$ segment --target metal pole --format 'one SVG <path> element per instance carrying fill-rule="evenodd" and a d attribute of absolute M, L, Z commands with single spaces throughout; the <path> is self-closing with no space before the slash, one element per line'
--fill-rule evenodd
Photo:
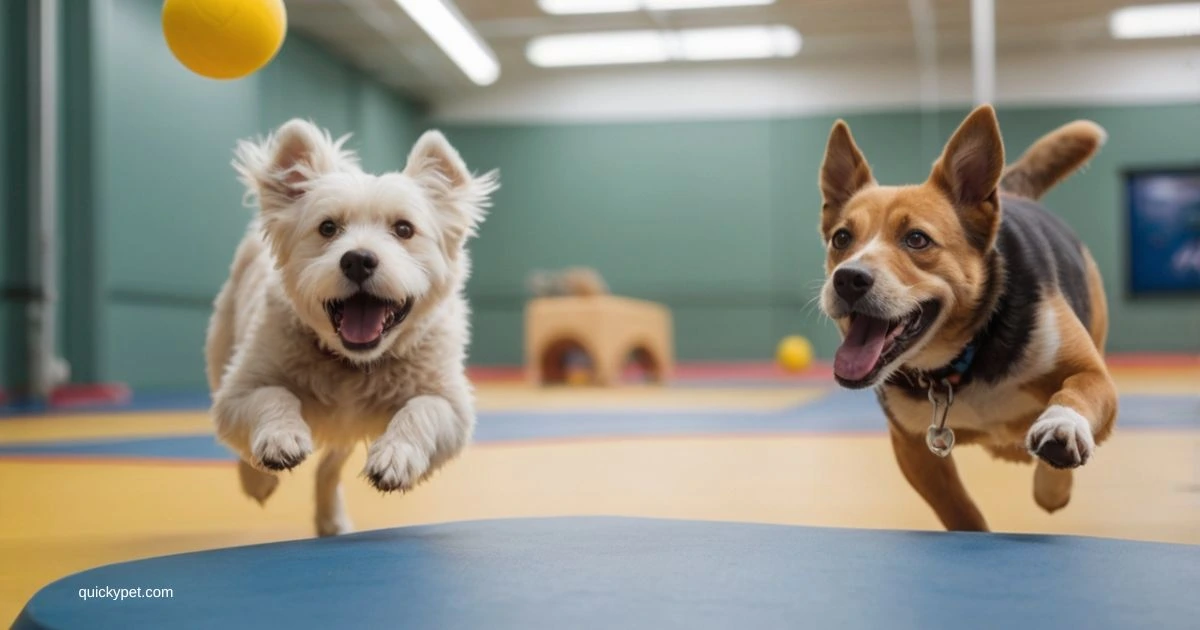
<path fill-rule="evenodd" d="M 931 0 L 909 0 L 909 12 L 914 25 L 914 35 L 918 61 L 920 98 L 922 156 L 935 155 L 939 148 L 938 109 L 939 105 L 938 60 L 936 14 Z"/>
<path fill-rule="evenodd" d="M 971 0 L 973 65 L 974 96 L 976 106 L 993 102 L 995 90 L 995 21 L 994 0 Z"/>
<path fill-rule="evenodd" d="M 42 400 L 46 400 L 55 387 L 65 380 L 65 364 L 56 354 L 58 286 L 57 241 L 58 46 L 58 0 L 40 0 L 31 12 L 31 83 L 31 135 L 30 144 L 33 185 L 31 223 L 35 261 L 36 290 L 28 307 L 29 323 L 29 374 L 32 394 Z"/>

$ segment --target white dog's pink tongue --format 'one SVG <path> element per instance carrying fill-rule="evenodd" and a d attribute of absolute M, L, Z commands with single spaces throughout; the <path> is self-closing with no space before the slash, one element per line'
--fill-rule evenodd
<path fill-rule="evenodd" d="M 841 378 L 852 381 L 858 381 L 867 377 L 879 359 L 887 336 L 889 326 L 887 321 L 858 314 L 853 320 L 843 342 L 836 352 L 834 363 L 834 373 Z"/>
<path fill-rule="evenodd" d="M 344 304 L 343 315 L 340 327 L 340 334 L 343 340 L 353 343 L 369 343 L 381 336 L 386 316 L 386 306 L 384 302 L 360 295 L 347 299 Z"/>

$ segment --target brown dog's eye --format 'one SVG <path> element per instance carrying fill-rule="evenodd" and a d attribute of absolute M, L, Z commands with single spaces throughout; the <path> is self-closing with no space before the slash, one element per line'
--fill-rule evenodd
<path fill-rule="evenodd" d="M 905 236 L 904 245 L 910 249 L 917 250 L 921 250 L 930 246 L 932 242 L 928 236 L 922 232 L 918 231 L 912 231 Z"/>
<path fill-rule="evenodd" d="M 412 238 L 415 234 L 415 230 L 412 224 L 404 219 L 396 223 L 394 227 L 394 232 L 400 239 L 407 240 Z"/>
<path fill-rule="evenodd" d="M 839 229 L 833 236 L 831 240 L 832 246 L 837 249 L 844 249 L 849 246 L 852 240 L 852 237 L 848 230 L 844 229 Z"/>
<path fill-rule="evenodd" d="M 318 231 L 320 235 L 326 238 L 331 238 L 337 234 L 339 227 L 333 220 L 325 220 L 319 226 Z"/>

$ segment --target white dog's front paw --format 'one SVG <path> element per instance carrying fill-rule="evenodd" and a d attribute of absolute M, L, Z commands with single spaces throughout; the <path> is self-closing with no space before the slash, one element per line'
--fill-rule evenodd
<path fill-rule="evenodd" d="M 262 468 L 272 471 L 290 470 L 306 459 L 313 449 L 311 432 L 303 421 L 297 420 L 270 423 L 257 429 L 251 441 L 251 451 L 254 463 Z"/>
<path fill-rule="evenodd" d="M 363 473 L 375 488 L 383 492 L 399 491 L 407 492 L 419 481 L 429 467 L 429 458 L 424 452 L 400 438 L 385 434 L 373 443 L 368 449 L 367 460 Z"/>
<path fill-rule="evenodd" d="M 1086 463 L 1090 457 L 1095 446 L 1090 424 L 1087 419 L 1071 408 L 1059 405 L 1055 405 L 1048 408 L 1032 426 L 1027 436 L 1026 445 L 1030 453 L 1040 458 L 1053 467 L 1062 469 L 1079 467 Z"/>

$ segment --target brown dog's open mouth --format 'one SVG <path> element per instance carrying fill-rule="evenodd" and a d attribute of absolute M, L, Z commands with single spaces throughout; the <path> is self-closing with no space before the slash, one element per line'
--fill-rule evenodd
<path fill-rule="evenodd" d="M 383 299 L 366 292 L 359 292 L 347 298 L 328 301 L 325 306 L 333 326 L 346 349 L 354 351 L 363 351 L 376 348 L 385 334 L 404 320 L 412 309 L 414 299 L 408 298 L 401 304 L 391 300 Z"/>
<path fill-rule="evenodd" d="M 835 378 L 843 387 L 860 388 L 871 385 L 882 369 L 902 354 L 927 331 L 940 312 L 940 303 L 934 299 L 921 304 L 918 308 L 898 319 L 884 319 L 861 313 L 851 313 L 850 326 L 835 356 L 834 367 Z"/>

